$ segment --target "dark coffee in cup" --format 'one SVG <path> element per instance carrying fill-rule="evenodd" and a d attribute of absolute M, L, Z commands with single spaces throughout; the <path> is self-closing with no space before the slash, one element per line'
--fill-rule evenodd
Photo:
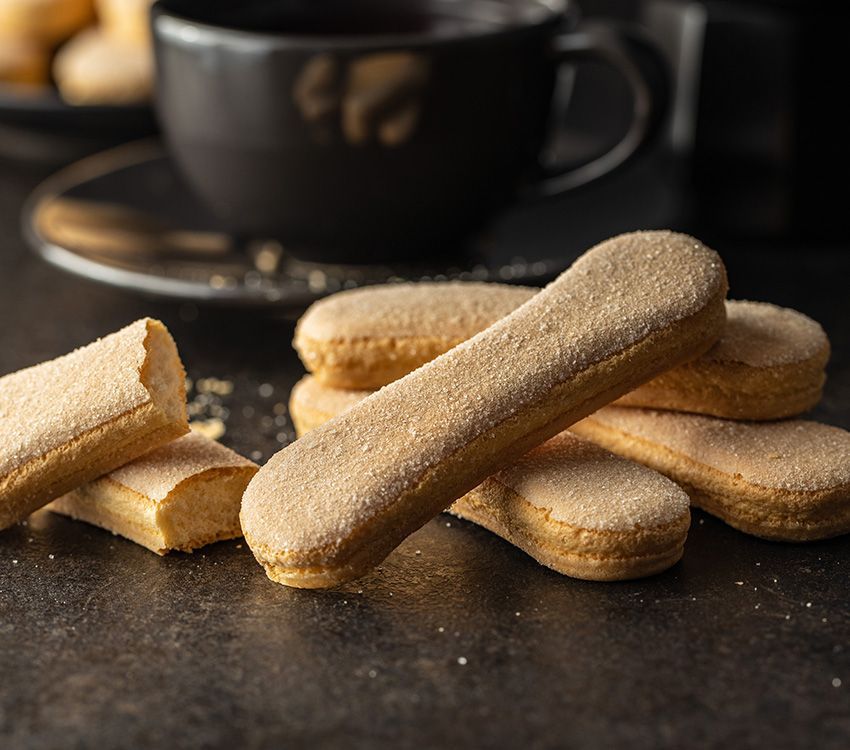
<path fill-rule="evenodd" d="M 312 260 L 359 262 L 394 259 L 413 260 L 451 251 L 530 185 L 540 193 L 569 189 L 610 170 L 638 151 L 655 130 L 665 100 L 664 75 L 657 53 L 639 38 L 603 28 L 577 30 L 571 5 L 564 0 L 471 0 L 462 5 L 448 0 L 399 0 L 268 2 L 196 2 L 160 0 L 152 12 L 158 71 L 158 109 L 167 143 L 188 181 L 235 233 L 280 239 L 291 252 Z M 621 68 L 635 91 L 635 125 L 624 140 L 604 156 L 578 168 L 542 166 L 538 158 L 546 140 L 555 76 L 559 63 L 598 59 Z"/>

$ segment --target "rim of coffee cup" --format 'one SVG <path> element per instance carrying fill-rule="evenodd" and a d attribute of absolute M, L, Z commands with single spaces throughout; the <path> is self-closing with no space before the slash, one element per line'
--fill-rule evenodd
<path fill-rule="evenodd" d="M 534 9 L 524 17 L 519 15 L 503 23 L 494 23 L 492 27 L 476 28 L 462 32 L 403 32 L 364 34 L 309 34 L 243 29 L 193 18 L 170 8 L 168 0 L 158 0 L 153 5 L 152 23 L 157 35 L 177 39 L 188 44 L 220 43 L 225 40 L 262 42 L 283 49 L 327 47 L 338 48 L 369 48 L 387 46 L 424 47 L 466 42 L 491 40 L 545 27 L 570 18 L 577 11 L 575 0 L 516 0 L 508 4 Z"/>

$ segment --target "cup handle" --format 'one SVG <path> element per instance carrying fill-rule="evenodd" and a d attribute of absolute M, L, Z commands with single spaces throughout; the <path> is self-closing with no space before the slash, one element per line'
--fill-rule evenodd
<path fill-rule="evenodd" d="M 538 181 L 529 186 L 530 197 L 551 197 L 590 183 L 622 166 L 639 154 L 655 139 L 662 128 L 670 98 L 670 81 L 668 65 L 655 44 L 637 27 L 586 22 L 577 29 L 557 36 L 551 42 L 551 51 L 559 65 L 592 62 L 604 63 L 619 71 L 631 89 L 633 105 L 632 123 L 623 137 L 610 149 L 603 154 L 584 162 L 541 165 L 542 173 Z"/>

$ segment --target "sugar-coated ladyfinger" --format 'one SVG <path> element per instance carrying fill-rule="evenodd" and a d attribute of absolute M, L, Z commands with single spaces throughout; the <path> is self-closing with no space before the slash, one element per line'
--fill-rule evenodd
<path fill-rule="evenodd" d="M 185 401 L 185 374 L 173 340 L 162 322 L 144 318 L 115 333 L 64 356 L 0 378 L 0 529 L 6 528 L 57 497 L 124 464 L 188 431 Z"/>
<path fill-rule="evenodd" d="M 257 470 L 255 464 L 222 445 L 199 434 L 191 433 L 155 450 L 61 497 L 47 506 L 51 511 L 93 524 L 121 535 L 161 555 L 173 550 L 188 552 L 216 541 L 241 537 L 239 510 L 244 489 Z"/>
<path fill-rule="evenodd" d="M 323 385 L 313 375 L 306 375 L 296 383 L 291 392 L 289 402 L 289 412 L 297 436 L 300 437 L 349 409 L 373 393 L 373 391 L 340 389 Z"/>
<path fill-rule="evenodd" d="M 341 292 L 314 303 L 298 322 L 293 345 L 307 368 L 324 385 L 348 389 L 375 389 L 396 380 L 443 353 L 509 314 L 540 290 L 533 288 L 470 282 L 440 282 L 379 285 Z"/>
<path fill-rule="evenodd" d="M 515 463 L 492 476 L 456 501 L 448 512 L 487 528 L 529 554 L 537 561 L 565 575 L 583 579 L 604 581 L 634 579 L 662 572 L 681 559 L 690 521 L 688 496 L 678 485 L 656 472 L 615 455 L 567 431 L 528 452 Z"/>
<path fill-rule="evenodd" d="M 449 512 L 487 528 L 527 552 L 538 561 L 563 574 L 589 580 L 621 580 L 651 575 L 665 570 L 680 559 L 689 526 L 688 496 L 675 483 L 636 463 L 624 459 L 569 432 L 562 432 L 488 479 L 453 503 Z M 371 392 L 336 389 L 321 385 L 311 376 L 306 376 L 294 387 L 290 401 L 290 414 L 299 437 L 349 409 Z"/>
<path fill-rule="evenodd" d="M 826 377 L 824 370 L 830 351 L 828 338 L 819 324 L 797 311 L 761 302 L 729 301 L 727 305 L 727 324 L 721 339 L 707 352 L 697 359 L 662 374 L 618 400 L 619 405 L 686 411 L 734 419 L 769 420 L 797 415 L 815 406 L 820 399 Z"/>
<path fill-rule="evenodd" d="M 680 484 L 689 493 L 692 503 L 744 532 L 767 539 L 785 541 L 806 541 L 826 538 L 850 532 L 850 432 L 811 421 L 795 420 L 762 423 L 736 422 L 697 415 L 608 406 L 573 426 L 572 430 L 615 452 L 661 472 Z"/>
<path fill-rule="evenodd" d="M 611 239 L 590 250 L 554 282 L 500 322 L 401 379 L 389 385 L 276 454 L 251 481 L 243 499 L 241 521 L 248 544 L 273 581 L 310 589 L 331 586 L 363 575 L 387 556 L 403 539 L 487 477 L 578 420 L 664 370 L 701 354 L 718 339 L 725 322 L 726 275 L 718 255 L 691 237 L 666 231 L 632 233 Z"/>
<path fill-rule="evenodd" d="M 536 290 L 495 284 L 453 282 L 444 283 L 381 285 L 337 293 L 310 307 L 299 323 L 294 343 L 305 365 L 323 385 L 355 390 L 373 389 L 391 382 L 493 323 L 532 297 Z M 621 398 L 618 404 L 692 412 L 737 419 L 762 420 L 783 418 L 804 412 L 819 402 L 825 377 L 824 368 L 829 356 L 829 341 L 820 325 L 797 311 L 761 302 L 727 301 L 727 324 L 721 339 L 705 354 L 665 373 Z"/>

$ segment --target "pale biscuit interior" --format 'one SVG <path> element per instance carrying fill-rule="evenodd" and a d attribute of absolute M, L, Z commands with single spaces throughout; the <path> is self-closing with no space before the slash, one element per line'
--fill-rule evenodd
<path fill-rule="evenodd" d="M 59 495 L 188 431 L 185 401 L 185 374 L 172 338 L 161 322 L 144 318 L 115 333 L 64 356 L 0 378 L 0 501 L 0 528 L 18 520 Z"/>
<path fill-rule="evenodd" d="M 239 513 L 243 491 L 258 468 L 255 464 L 216 442 L 196 433 L 190 433 L 62 497 L 47 506 L 52 511 L 91 523 L 126 537 L 159 554 L 174 550 L 189 551 L 218 540 L 241 536 Z"/>

